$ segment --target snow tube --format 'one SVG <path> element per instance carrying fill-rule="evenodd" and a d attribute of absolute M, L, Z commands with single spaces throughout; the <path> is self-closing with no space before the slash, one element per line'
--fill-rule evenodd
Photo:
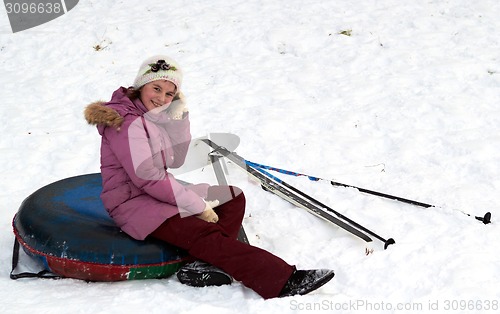
<path fill-rule="evenodd" d="M 102 186 L 100 173 L 96 173 L 67 178 L 42 187 L 24 200 L 13 220 L 14 233 L 18 242 L 27 254 L 40 261 L 45 269 L 59 276 L 90 281 L 116 281 L 138 279 L 164 278 L 173 274 L 188 260 L 188 256 L 184 251 L 157 240 L 148 238 L 143 241 L 135 240 L 120 230 L 109 216 L 102 203 L 100 197 Z"/>

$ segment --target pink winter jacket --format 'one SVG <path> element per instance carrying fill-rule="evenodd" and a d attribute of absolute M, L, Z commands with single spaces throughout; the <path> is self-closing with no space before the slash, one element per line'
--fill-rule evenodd
<path fill-rule="evenodd" d="M 183 185 L 167 172 L 167 168 L 179 168 L 184 162 L 191 138 L 189 117 L 179 120 L 172 120 L 166 113 L 154 114 L 148 113 L 145 107 L 139 99 L 132 101 L 126 96 L 127 88 L 121 87 L 113 93 L 111 101 L 104 103 L 95 103 L 88 106 L 85 111 L 85 117 L 89 123 L 96 124 L 102 138 L 101 147 L 101 169 L 103 189 L 101 195 L 105 207 L 112 218 L 121 229 L 135 239 L 143 240 L 167 219 L 177 214 L 183 217 L 202 213 L 204 209 L 208 184 L 190 185 Z"/>

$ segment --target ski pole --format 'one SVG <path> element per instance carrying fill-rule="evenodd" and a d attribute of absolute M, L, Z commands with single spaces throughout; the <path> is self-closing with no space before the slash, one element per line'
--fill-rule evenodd
<path fill-rule="evenodd" d="M 379 192 L 355 186 L 342 183 L 305 174 L 287 170 L 282 169 L 248 161 L 246 162 L 252 166 L 274 171 L 285 174 L 289 175 L 298 176 L 303 176 L 307 177 L 313 181 L 318 181 L 320 180 L 330 182 L 330 185 L 356 189 L 360 192 L 377 196 L 409 204 L 426 208 L 437 207 L 437 206 L 397 196 Z M 489 224 L 491 221 L 491 213 L 487 212 L 483 217 L 478 216 L 474 216 L 474 218 L 484 223 L 485 224 Z M 457 210 L 468 216 L 472 216 L 465 212 Z"/>

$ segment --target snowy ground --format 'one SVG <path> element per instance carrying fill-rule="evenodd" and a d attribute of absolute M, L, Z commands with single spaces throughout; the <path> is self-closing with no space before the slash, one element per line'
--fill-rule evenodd
<path fill-rule="evenodd" d="M 500 237 L 498 199 L 500 184 L 500 4 L 497 0 L 415 1 L 331 1 L 315 0 L 109 1 L 83 0 L 66 15 L 35 28 L 12 34 L 4 8 L 0 13 L 1 96 L 0 183 L 0 313 L 234 313 L 363 312 L 372 310 L 376 313 L 407 312 L 495 313 L 500 306 L 500 254 L 495 244 Z M 339 211 L 385 237 L 393 237 L 397 243 L 385 251 L 377 241 L 374 254 L 365 257 L 365 243 L 262 190 L 237 171 L 230 168 L 230 182 L 244 188 L 249 202 L 244 224 L 251 243 L 271 251 L 300 268 L 332 268 L 337 272 L 333 281 L 311 295 L 266 301 L 240 284 L 218 288 L 196 289 L 181 285 L 176 279 L 104 283 L 88 283 L 76 280 L 9 280 L 13 238 L 11 220 L 24 198 L 42 186 L 70 176 L 99 171 L 99 135 L 83 120 L 82 109 L 91 101 L 108 98 L 118 86 L 131 84 L 142 59 L 157 53 L 168 54 L 180 62 L 186 74 L 184 88 L 191 111 L 193 136 L 201 136 L 211 132 L 231 132 L 241 137 L 238 153 L 251 160 L 442 206 L 425 209 L 364 195 L 353 189 L 335 188 L 303 178 L 287 178 L 290 182 L 310 192 Z M 494 223 L 485 226 L 455 209 L 478 216 L 490 210 Z M 191 173 L 188 177 L 215 183 L 209 168 Z"/>

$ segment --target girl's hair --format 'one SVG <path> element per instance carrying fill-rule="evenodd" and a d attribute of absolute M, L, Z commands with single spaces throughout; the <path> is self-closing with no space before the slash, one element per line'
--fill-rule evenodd
<path fill-rule="evenodd" d="M 133 87 L 129 87 L 127 91 L 126 95 L 129 99 L 133 101 L 140 98 L 140 89 L 136 89 Z"/>

